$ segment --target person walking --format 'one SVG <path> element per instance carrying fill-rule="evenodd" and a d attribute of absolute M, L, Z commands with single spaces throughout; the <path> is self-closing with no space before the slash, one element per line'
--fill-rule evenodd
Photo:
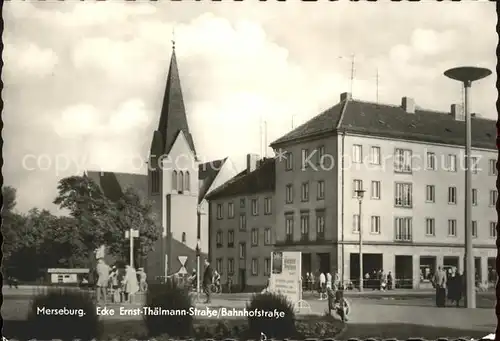
<path fill-rule="evenodd" d="M 324 294 L 326 293 L 326 277 L 324 273 L 322 272 L 321 271 L 319 278 L 319 296 L 320 294 L 319 300 L 324 300 L 322 299 L 326 298 Z"/>
<path fill-rule="evenodd" d="M 206 258 L 205 263 L 205 270 L 203 276 L 203 285 L 206 296 L 206 300 L 205 302 L 206 304 L 211 303 L 211 287 L 214 273 L 212 268 L 208 260 Z"/>
<path fill-rule="evenodd" d="M 139 291 L 142 292 L 146 292 L 147 290 L 147 275 L 143 268 L 142 267 L 138 269 L 139 285 Z"/>
<path fill-rule="evenodd" d="M 96 270 L 98 277 L 96 289 L 97 299 L 97 303 L 103 302 L 105 305 L 107 302 L 107 290 L 109 283 L 109 277 L 110 269 L 108 265 L 104 261 L 104 259 L 100 258 L 97 263 Z"/>
<path fill-rule="evenodd" d="M 392 290 L 393 284 L 393 280 L 391 271 L 389 271 L 387 275 L 387 290 Z"/>
<path fill-rule="evenodd" d="M 441 307 L 445 307 L 446 299 L 446 272 L 439 266 L 437 271 L 434 276 L 433 281 L 434 286 L 436 291 L 436 296 L 435 298 L 436 302 L 436 306 Z"/>
<path fill-rule="evenodd" d="M 125 291 L 126 299 L 128 303 L 133 303 L 133 299 L 135 294 L 139 291 L 139 287 L 137 279 L 137 274 L 134 268 L 129 265 L 126 266 L 125 275 Z"/>

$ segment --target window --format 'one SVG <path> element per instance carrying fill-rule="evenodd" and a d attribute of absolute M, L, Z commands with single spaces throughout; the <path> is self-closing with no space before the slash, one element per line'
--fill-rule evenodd
<path fill-rule="evenodd" d="M 258 274 L 258 260 L 257 258 L 253 258 L 251 264 L 251 273 L 253 276 L 257 276 Z"/>
<path fill-rule="evenodd" d="M 223 205 L 221 204 L 217 204 L 217 219 L 223 219 Z"/>
<path fill-rule="evenodd" d="M 246 202 L 245 198 L 241 198 L 240 201 L 240 208 L 243 209 L 245 208 Z"/>
<path fill-rule="evenodd" d="M 253 228 L 251 232 L 251 245 L 254 246 L 258 246 L 259 240 L 258 230 L 257 228 Z"/>
<path fill-rule="evenodd" d="M 403 149 L 396 149 L 395 152 L 394 166 L 395 172 L 406 173 L 411 173 L 412 171 L 412 152 L 411 150 Z"/>
<path fill-rule="evenodd" d="M 285 225 L 286 231 L 285 229 L 286 235 L 286 241 L 290 242 L 293 241 L 293 237 L 294 223 L 293 216 L 286 216 Z"/>
<path fill-rule="evenodd" d="M 223 244 L 223 233 L 220 229 L 218 232 L 217 230 L 216 237 L 216 246 L 217 248 L 221 248 Z"/>
<path fill-rule="evenodd" d="M 234 260 L 233 258 L 229 258 L 228 261 L 228 274 L 230 275 L 234 274 Z"/>
<path fill-rule="evenodd" d="M 489 205 L 491 206 L 495 206 L 497 202 L 498 192 L 495 190 L 490 190 L 490 194 Z"/>
<path fill-rule="evenodd" d="M 372 181 L 371 184 L 371 198 L 374 199 L 379 200 L 380 198 L 381 185 L 380 181 Z"/>
<path fill-rule="evenodd" d="M 374 146 L 373 145 L 370 149 L 370 163 L 376 165 L 380 165 L 381 163 L 381 151 L 380 147 Z"/>
<path fill-rule="evenodd" d="M 308 159 L 309 153 L 308 149 L 302 149 L 301 166 L 302 171 L 308 167 Z"/>
<path fill-rule="evenodd" d="M 448 190 L 448 204 L 456 204 L 457 202 L 457 191 L 456 187 L 449 187 Z"/>
<path fill-rule="evenodd" d="M 479 158 L 477 157 L 471 157 L 471 170 L 472 174 L 476 174 L 478 173 L 479 165 Z"/>
<path fill-rule="evenodd" d="M 216 261 L 216 269 L 219 274 L 222 274 L 223 272 L 223 259 L 221 258 L 217 258 Z"/>
<path fill-rule="evenodd" d="M 178 176 L 177 171 L 174 170 L 172 173 L 172 190 L 178 190 Z"/>
<path fill-rule="evenodd" d="M 317 150 L 317 165 L 323 166 L 324 164 L 325 147 L 323 146 L 319 146 Z"/>
<path fill-rule="evenodd" d="M 243 213 L 244 214 L 240 214 L 239 223 L 239 229 L 242 230 L 246 230 L 246 215 Z"/>
<path fill-rule="evenodd" d="M 301 233 L 301 240 L 304 241 L 308 241 L 309 239 L 309 214 L 307 213 L 301 213 L 300 219 Z"/>
<path fill-rule="evenodd" d="M 435 186 L 433 185 L 427 185 L 426 188 L 426 202 L 433 203 L 435 202 Z"/>
<path fill-rule="evenodd" d="M 246 243 L 244 242 L 240 242 L 239 245 L 239 258 L 242 259 L 246 259 Z"/>
<path fill-rule="evenodd" d="M 258 199 L 252 199 L 251 202 L 252 211 L 252 215 L 257 216 L 258 214 Z"/>
<path fill-rule="evenodd" d="M 427 152 L 426 157 L 426 169 L 429 170 L 436 170 L 436 157 L 435 153 L 429 152 Z"/>
<path fill-rule="evenodd" d="M 395 186 L 395 206 L 398 207 L 402 207 L 411 208 L 412 206 L 412 184 L 410 183 L 396 183 Z"/>
<path fill-rule="evenodd" d="M 184 243 L 185 245 L 186 241 L 186 234 L 184 231 L 182 234 L 182 243 Z"/>
<path fill-rule="evenodd" d="M 321 180 L 317 182 L 317 200 L 323 200 L 325 197 L 325 182 L 322 180 Z"/>
<path fill-rule="evenodd" d="M 426 226 L 425 235 L 428 236 L 435 236 L 435 219 L 433 218 L 426 218 Z"/>
<path fill-rule="evenodd" d="M 228 205 L 228 218 L 234 218 L 234 206 L 233 202 L 229 202 Z"/>
<path fill-rule="evenodd" d="M 490 237 L 492 238 L 496 238 L 497 233 L 496 228 L 497 223 L 495 222 L 490 222 Z"/>
<path fill-rule="evenodd" d="M 271 265 L 271 259 L 269 258 L 265 258 L 264 261 L 264 275 L 266 275 L 266 276 L 270 275 Z"/>
<path fill-rule="evenodd" d="M 363 190 L 363 184 L 362 180 L 356 180 L 358 179 L 354 180 L 353 181 L 353 198 L 357 198 L 358 196 L 358 191 Z"/>
<path fill-rule="evenodd" d="M 354 214 L 353 217 L 353 233 L 359 233 L 360 229 L 360 218 L 359 214 Z"/>
<path fill-rule="evenodd" d="M 272 239 L 271 232 L 271 228 L 265 228 L 264 233 L 264 245 L 272 245 Z"/>
<path fill-rule="evenodd" d="M 264 201 L 264 214 L 266 215 L 270 215 L 272 212 L 272 199 L 270 198 L 265 198 Z"/>
<path fill-rule="evenodd" d="M 496 165 L 497 161 L 494 159 L 490 159 L 489 162 L 489 175 L 496 176 L 497 174 L 497 170 Z"/>
<path fill-rule="evenodd" d="M 156 194 L 159 193 L 160 193 L 160 170 L 156 169 L 151 172 L 151 192 Z"/>
<path fill-rule="evenodd" d="M 478 236 L 478 234 L 477 221 L 472 221 L 472 236 L 473 238 L 477 238 Z"/>
<path fill-rule="evenodd" d="M 325 238 L 325 217 L 324 212 L 320 211 L 316 211 L 316 239 L 319 240 L 324 240 Z"/>
<path fill-rule="evenodd" d="M 285 166 L 285 170 L 288 171 L 294 170 L 293 169 L 293 154 L 291 152 L 287 152 L 285 158 L 285 162 L 286 162 Z"/>
<path fill-rule="evenodd" d="M 372 216 L 371 219 L 371 231 L 369 231 L 373 234 L 380 234 L 380 220 L 381 222 L 380 216 Z"/>
<path fill-rule="evenodd" d="M 178 191 L 184 191 L 184 174 L 181 170 L 178 174 Z"/>
<path fill-rule="evenodd" d="M 353 151 L 352 149 L 353 156 L 352 154 L 353 161 L 351 162 L 356 163 L 362 163 L 362 146 L 360 145 L 353 145 Z"/>
<path fill-rule="evenodd" d="M 449 220 L 448 221 L 448 236 L 456 237 L 457 235 L 457 222 L 455 219 L 451 219 Z"/>
<path fill-rule="evenodd" d="M 400 218 L 395 218 L 395 239 L 398 241 L 412 241 L 412 218 L 410 217 L 398 217 Z"/>
<path fill-rule="evenodd" d="M 446 163 L 446 170 L 450 172 L 456 172 L 457 168 L 457 159 L 456 155 L 450 154 L 447 156 Z"/>
<path fill-rule="evenodd" d="M 190 175 L 189 171 L 186 171 L 185 177 L 184 180 L 184 188 L 186 191 L 190 191 Z"/>
<path fill-rule="evenodd" d="M 285 195 L 286 203 L 289 204 L 293 203 L 293 186 L 292 184 L 288 184 L 287 186 L 286 184 L 286 191 Z"/>
<path fill-rule="evenodd" d="M 472 205 L 477 206 L 478 202 L 478 193 L 477 189 L 472 189 Z"/>
<path fill-rule="evenodd" d="M 233 248 L 234 246 L 234 230 L 229 230 L 228 233 L 228 242 L 227 246 L 230 248 Z"/>
<path fill-rule="evenodd" d="M 301 188 L 301 200 L 302 202 L 306 202 L 309 201 L 309 183 L 307 182 L 303 182 Z"/>

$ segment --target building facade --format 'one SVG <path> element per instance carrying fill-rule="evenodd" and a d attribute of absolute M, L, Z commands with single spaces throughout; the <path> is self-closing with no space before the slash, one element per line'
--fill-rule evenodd
<path fill-rule="evenodd" d="M 261 289 L 267 285 L 271 267 L 271 254 L 275 240 L 274 232 L 275 220 L 274 209 L 275 159 L 258 160 L 256 155 L 247 155 L 247 169 L 215 190 L 208 195 L 210 215 L 209 214 L 210 246 L 209 258 L 213 266 L 221 275 L 222 284 L 226 285 L 232 281 L 232 291 L 251 291 Z"/>
<path fill-rule="evenodd" d="M 276 249 L 303 251 L 303 271 L 337 271 L 344 280 L 358 281 L 360 275 L 359 262 L 361 232 L 364 273 L 380 270 L 391 272 L 401 286 L 414 287 L 430 286 L 429 278 L 438 266 L 454 266 L 463 272 L 464 242 L 464 146 L 465 127 L 461 105 L 452 105 L 450 114 L 418 109 L 411 98 L 403 97 L 401 106 L 384 105 L 353 100 L 349 94 L 342 94 L 340 103 L 322 113 L 273 143 L 272 146 L 282 157 L 276 168 Z M 495 206 L 497 198 L 495 187 L 496 166 L 495 121 L 473 116 L 472 121 L 473 169 L 473 215 L 474 251 L 477 280 L 484 282 L 488 280 L 495 261 L 496 215 Z M 365 191 L 361 200 L 359 190 Z"/>
<path fill-rule="evenodd" d="M 139 263 L 146 268 L 150 282 L 161 281 L 162 277 L 175 273 L 184 265 L 188 271 L 196 268 L 196 249 L 198 242 L 202 253 L 207 254 L 209 241 L 208 220 L 209 211 L 206 197 L 211 191 L 236 175 L 237 171 L 230 160 L 224 159 L 201 163 L 196 151 L 193 137 L 190 132 L 185 108 L 175 50 L 173 48 L 158 126 L 153 135 L 147 163 L 147 174 L 132 174 L 89 171 L 85 174 L 97 182 L 110 199 L 118 200 L 125 189 L 131 186 L 152 203 L 154 214 L 161 229 L 161 234 L 148 257 Z M 181 265 L 180 256 L 188 257 L 186 263 Z"/>

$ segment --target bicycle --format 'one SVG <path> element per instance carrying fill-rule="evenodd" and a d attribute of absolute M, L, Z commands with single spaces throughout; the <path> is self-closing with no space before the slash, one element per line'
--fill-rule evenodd
<path fill-rule="evenodd" d="M 211 293 L 218 294 L 222 293 L 222 286 L 220 284 L 216 284 L 214 283 L 210 285 L 210 289 Z"/>

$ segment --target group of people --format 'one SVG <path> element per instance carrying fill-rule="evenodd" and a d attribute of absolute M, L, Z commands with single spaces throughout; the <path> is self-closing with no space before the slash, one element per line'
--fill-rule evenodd
<path fill-rule="evenodd" d="M 319 300 L 325 300 L 328 298 L 327 293 L 327 289 L 332 289 L 335 291 L 341 286 L 340 277 L 336 271 L 333 276 L 330 272 L 325 273 L 318 270 L 318 274 L 316 276 L 312 273 L 306 272 L 305 276 L 302 276 L 303 290 L 312 291 L 317 290 L 319 294 Z"/>
<path fill-rule="evenodd" d="M 133 303 L 133 297 L 138 292 L 147 291 L 147 278 L 146 273 L 142 267 L 137 270 L 130 265 L 126 265 L 124 270 L 114 266 L 111 269 L 102 258 L 98 260 L 96 270 L 97 274 L 96 291 L 98 303 L 102 303 L 106 304 L 108 299 L 108 295 L 110 296 L 113 303 L 117 303 L 126 302 Z"/>
<path fill-rule="evenodd" d="M 365 273 L 364 278 L 364 282 L 363 287 L 368 289 L 384 291 L 393 289 L 393 276 L 390 270 L 387 274 L 381 269 L 377 270 L 373 270 L 370 274 L 370 272 Z"/>
<path fill-rule="evenodd" d="M 445 307 L 447 299 L 456 305 L 458 308 L 463 295 L 464 287 L 464 282 L 463 275 L 457 271 L 457 267 L 450 268 L 446 271 L 441 267 L 439 266 L 432 279 L 432 284 L 436 291 L 436 305 L 439 307 Z"/>

